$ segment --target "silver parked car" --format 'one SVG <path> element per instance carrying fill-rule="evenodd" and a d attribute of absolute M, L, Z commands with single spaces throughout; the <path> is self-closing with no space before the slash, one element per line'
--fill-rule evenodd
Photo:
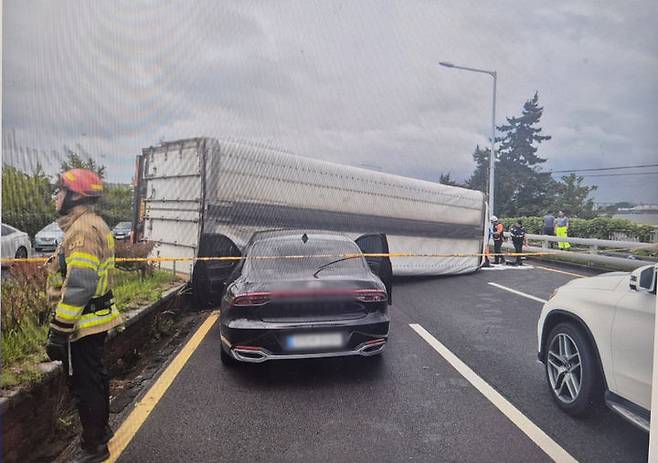
<path fill-rule="evenodd" d="M 3 223 L 1 226 L 1 258 L 25 258 L 30 257 L 31 251 L 31 243 L 28 234 Z"/>
<path fill-rule="evenodd" d="M 63 241 L 64 233 L 56 222 L 52 222 L 41 230 L 35 235 L 35 244 L 34 242 L 35 251 L 40 252 L 51 252 L 55 250 L 59 244 Z"/>
<path fill-rule="evenodd" d="M 132 231 L 132 222 L 120 222 L 113 228 L 112 233 L 116 240 L 124 240 L 129 239 Z"/>

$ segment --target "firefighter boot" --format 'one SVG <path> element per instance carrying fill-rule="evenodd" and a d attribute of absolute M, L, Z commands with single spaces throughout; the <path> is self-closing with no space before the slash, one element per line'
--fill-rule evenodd
<path fill-rule="evenodd" d="M 106 444 L 114 437 L 114 433 L 110 426 L 106 424 L 100 441 L 102 444 Z M 88 446 L 85 441 L 84 437 L 81 437 L 81 448 L 84 448 Z"/>
<path fill-rule="evenodd" d="M 103 443 L 98 445 L 94 447 L 84 447 L 75 461 L 75 463 L 99 463 L 104 461 L 109 458 L 110 454 L 107 444 Z"/>

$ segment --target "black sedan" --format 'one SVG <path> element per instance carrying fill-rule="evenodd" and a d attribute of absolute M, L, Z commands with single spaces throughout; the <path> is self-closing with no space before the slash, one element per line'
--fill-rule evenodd
<path fill-rule="evenodd" d="M 388 256 L 364 258 L 363 252 L 388 253 L 385 235 L 366 235 L 355 242 L 342 235 L 291 231 L 256 233 L 247 246 L 240 262 L 226 282 L 226 290 L 221 302 L 220 328 L 221 338 L 221 358 L 224 364 L 235 364 L 239 361 L 258 363 L 270 360 L 346 356 L 352 355 L 371 356 L 381 354 L 388 339 L 390 319 L 389 313 L 391 266 Z"/>

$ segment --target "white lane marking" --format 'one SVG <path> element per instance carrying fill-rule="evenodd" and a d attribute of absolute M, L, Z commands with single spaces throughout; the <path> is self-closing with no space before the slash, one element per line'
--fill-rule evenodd
<path fill-rule="evenodd" d="M 577 462 L 577 460 L 566 451 L 491 386 L 480 377 L 468 366 L 419 324 L 408 324 L 415 331 L 456 370 L 468 381 L 541 449 L 552 459 L 557 462 Z"/>
<path fill-rule="evenodd" d="M 489 285 L 493 286 L 498 288 L 527 298 L 541 303 L 545 303 L 548 301 L 547 300 L 518 291 L 493 282 L 488 282 Z"/>
<path fill-rule="evenodd" d="M 494 265 L 490 267 L 483 267 L 479 270 L 484 271 L 507 271 L 512 270 L 510 271 L 521 270 L 530 270 L 535 268 L 534 266 L 530 265 L 516 266 L 498 265 Z"/>
<path fill-rule="evenodd" d="M 551 268 L 542 266 L 535 266 L 538 268 L 543 270 L 557 273 L 564 274 L 581 278 L 585 277 L 586 275 L 579 274 Z"/>

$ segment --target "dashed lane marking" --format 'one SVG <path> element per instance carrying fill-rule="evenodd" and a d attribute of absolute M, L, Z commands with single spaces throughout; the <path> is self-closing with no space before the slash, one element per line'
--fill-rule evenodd
<path fill-rule="evenodd" d="M 558 444 L 490 385 L 479 376 L 468 366 L 419 324 L 408 325 L 449 363 L 454 368 L 497 408 L 518 428 L 525 434 L 543 451 L 552 459 L 557 462 L 576 462 L 577 460 Z"/>
<path fill-rule="evenodd" d="M 142 399 L 137 402 L 134 409 L 121 425 L 113 438 L 109 443 L 110 457 L 107 461 L 113 463 L 117 460 L 139 430 L 149 415 L 155 408 L 169 387 L 215 323 L 219 316 L 218 312 L 213 312 L 206 319 L 149 390 Z"/>
<path fill-rule="evenodd" d="M 569 272 L 561 270 L 553 269 L 548 267 L 540 266 L 536 266 L 536 268 L 557 273 L 573 276 L 580 278 L 586 277 L 585 276 L 585 275 Z"/>
<path fill-rule="evenodd" d="M 542 303 L 546 303 L 548 301 L 547 300 L 519 291 L 507 287 L 493 282 L 488 282 L 489 286 L 490 285 L 498 288 L 523 297 Z"/>

